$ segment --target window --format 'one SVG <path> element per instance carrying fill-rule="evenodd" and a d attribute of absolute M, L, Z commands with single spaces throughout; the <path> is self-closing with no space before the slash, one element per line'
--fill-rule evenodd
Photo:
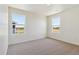
<path fill-rule="evenodd" d="M 23 15 L 15 13 L 11 13 L 12 23 L 12 28 L 13 34 L 16 33 L 24 33 L 24 29 L 25 19 L 25 15 Z"/>
<path fill-rule="evenodd" d="M 60 30 L 60 17 L 59 16 L 55 16 L 52 20 L 52 25 L 53 29 L 52 27 L 52 32 L 59 32 Z"/>

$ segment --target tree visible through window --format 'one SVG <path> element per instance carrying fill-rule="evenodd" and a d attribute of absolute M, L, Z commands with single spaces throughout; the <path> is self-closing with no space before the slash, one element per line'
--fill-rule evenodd
<path fill-rule="evenodd" d="M 12 13 L 11 15 L 12 21 L 12 25 L 13 33 L 24 33 L 24 29 L 25 19 L 25 15 L 18 14 L 16 13 Z"/>
<path fill-rule="evenodd" d="M 55 16 L 52 20 L 52 28 L 53 26 L 52 32 L 59 32 L 60 30 L 60 17 L 59 16 Z"/>

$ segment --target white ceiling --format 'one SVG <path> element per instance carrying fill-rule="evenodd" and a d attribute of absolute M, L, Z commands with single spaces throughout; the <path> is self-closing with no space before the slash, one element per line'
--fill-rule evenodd
<path fill-rule="evenodd" d="M 14 4 L 10 5 L 9 6 L 21 9 L 28 11 L 37 13 L 46 15 L 50 15 L 58 13 L 73 7 L 78 6 L 77 4 L 21 4 L 23 5 L 19 4 L 13 5 Z"/>

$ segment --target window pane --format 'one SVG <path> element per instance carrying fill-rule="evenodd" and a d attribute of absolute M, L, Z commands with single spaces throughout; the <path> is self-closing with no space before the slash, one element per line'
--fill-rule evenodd
<path fill-rule="evenodd" d="M 54 17 L 52 20 L 52 27 L 53 27 L 52 31 L 55 32 L 59 32 L 60 28 L 60 17 Z"/>
<path fill-rule="evenodd" d="M 24 31 L 25 18 L 25 15 L 15 14 L 17 13 L 12 13 L 11 17 L 12 15 L 12 21 L 13 33 L 23 33 Z"/>

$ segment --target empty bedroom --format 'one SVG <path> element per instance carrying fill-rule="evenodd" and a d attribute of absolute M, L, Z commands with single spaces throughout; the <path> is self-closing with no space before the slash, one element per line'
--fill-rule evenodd
<path fill-rule="evenodd" d="M 2 20 L 3 18 L 3 21 L 2 21 L 4 25 L 5 29 L 2 26 L 2 29 L 0 31 L 2 33 L 4 33 L 0 35 L 4 35 L 6 36 L 3 38 L 3 36 L 2 36 L 2 40 L 3 39 L 0 44 L 4 47 L 0 46 L 1 49 L 0 54 L 3 55 L 3 54 L 10 55 L 79 55 L 79 25 L 78 27 L 79 23 L 79 5 L 77 4 L 7 4 L 5 5 L 0 5 L 0 11 L 1 15 L 0 16 Z M 8 39 L 5 39 L 6 37 Z M 6 18 L 6 22 L 5 20 Z"/>

